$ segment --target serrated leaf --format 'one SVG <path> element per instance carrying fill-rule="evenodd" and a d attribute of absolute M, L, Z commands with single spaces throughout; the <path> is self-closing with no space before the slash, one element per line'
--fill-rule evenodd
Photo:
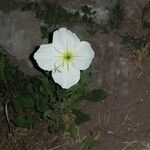
<path fill-rule="evenodd" d="M 23 115 L 18 115 L 18 116 L 12 119 L 12 120 L 16 126 L 25 128 L 29 128 L 33 127 L 34 123 L 34 120 L 30 117 Z"/>
<path fill-rule="evenodd" d="M 40 88 L 41 81 L 36 77 L 32 77 L 31 79 L 33 91 L 38 94 L 40 91 L 39 86 Z"/>
<path fill-rule="evenodd" d="M 40 92 L 45 95 L 49 95 L 55 91 L 53 83 L 52 83 L 44 76 L 39 77 L 38 78 L 41 82 L 40 88 Z"/>
<path fill-rule="evenodd" d="M 37 77 L 33 77 L 32 80 L 32 86 L 35 93 L 39 94 L 39 92 L 46 96 L 50 95 L 50 94 L 54 93 L 55 90 L 54 85 L 54 84 L 49 81 L 45 76 L 35 76 Z"/>
<path fill-rule="evenodd" d="M 90 120 L 90 118 L 88 114 L 82 112 L 82 111 L 74 109 L 73 112 L 74 115 L 76 116 L 75 123 L 79 125 L 80 124 L 84 123 Z"/>
<path fill-rule="evenodd" d="M 94 90 L 90 91 L 92 92 L 86 93 L 88 94 L 84 97 L 89 101 L 91 101 L 96 102 L 104 100 L 107 96 L 106 92 L 100 89 L 96 89 Z"/>
<path fill-rule="evenodd" d="M 87 150 L 94 150 L 94 149 L 99 147 L 100 146 L 100 142 L 99 139 L 90 139 L 86 141 L 84 145 L 84 149 Z"/>
<path fill-rule="evenodd" d="M 44 83 L 43 82 L 40 86 L 40 92 L 46 96 L 50 95 L 51 93 L 51 86 Z"/>

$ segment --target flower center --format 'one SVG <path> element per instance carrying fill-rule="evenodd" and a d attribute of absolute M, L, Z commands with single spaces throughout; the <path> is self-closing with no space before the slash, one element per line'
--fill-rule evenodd
<path fill-rule="evenodd" d="M 67 62 L 71 62 L 73 58 L 73 53 L 69 51 L 65 51 L 67 52 L 64 52 L 62 56 L 63 60 Z"/>

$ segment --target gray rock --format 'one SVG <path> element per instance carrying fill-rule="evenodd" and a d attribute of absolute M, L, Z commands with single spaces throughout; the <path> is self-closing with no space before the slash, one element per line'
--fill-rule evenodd
<path fill-rule="evenodd" d="M 112 91 L 119 90 L 117 89 L 121 87 L 123 88 L 129 85 L 131 82 L 134 76 L 134 69 L 133 64 L 130 59 L 129 55 L 131 54 L 125 50 L 125 47 L 119 43 L 119 37 L 118 37 L 112 33 L 105 35 L 98 32 L 97 32 L 91 39 L 93 47 L 95 51 L 95 57 L 94 61 L 92 65 L 92 73 L 90 85 L 92 89 L 95 87 L 104 87 L 111 93 Z"/>
<path fill-rule="evenodd" d="M 133 76 L 133 64 L 132 64 L 128 54 L 122 45 L 119 45 L 120 41 L 117 36 L 112 33 L 105 35 L 101 34 L 98 30 L 94 35 L 90 36 L 87 32 L 85 25 L 81 23 L 71 25 L 66 23 L 66 25 L 72 32 L 76 33 L 81 40 L 85 40 L 91 43 L 93 49 L 95 50 L 96 56 L 92 64 L 92 74 L 91 81 L 89 85 L 92 89 L 94 88 L 103 86 L 110 91 L 116 90 L 120 87 L 120 83 L 124 87 L 129 84 L 132 80 Z M 44 42 L 41 38 L 40 26 L 41 22 L 36 18 L 32 12 L 23 12 L 16 10 L 7 12 L 1 11 L 0 14 L 0 44 L 8 53 L 16 58 L 19 62 L 22 67 L 20 68 L 25 72 L 30 72 L 30 70 L 34 70 L 32 64 L 29 60 L 30 55 L 36 46 L 40 45 Z M 72 1 L 74 0 L 56 0 L 62 7 L 72 12 L 81 10 L 81 7 L 87 5 L 93 8 L 93 10 L 96 10 L 97 12 L 95 19 L 98 23 L 102 22 L 106 22 L 109 18 L 110 9 L 112 9 L 116 4 L 118 0 L 84 0 L 82 1 L 78 0 Z M 129 6 L 135 4 L 128 0 L 124 2 L 125 6 L 125 12 L 131 11 L 128 13 L 130 14 L 126 13 L 126 18 L 131 17 L 133 13 Z M 54 28 L 50 26 L 49 28 L 51 32 Z M 23 65 L 20 63 L 23 62 Z"/>
<path fill-rule="evenodd" d="M 82 0 L 84 1 L 77 0 L 73 1 L 75 0 L 56 0 L 62 7 L 69 11 L 73 13 L 77 11 L 82 15 L 81 7 L 85 6 L 86 5 L 92 8 L 92 10 L 97 12 L 94 17 L 94 21 L 98 23 L 107 23 L 107 22 L 109 19 L 110 14 L 110 10 L 118 3 L 118 0 Z"/>
<path fill-rule="evenodd" d="M 0 11 L 0 44 L 7 52 L 9 54 L 12 56 L 14 56 L 17 60 L 21 60 L 25 62 L 30 68 L 32 66 L 27 64 L 29 64 L 29 57 L 32 52 L 35 48 L 37 46 L 41 44 L 42 42 L 40 28 L 40 24 L 39 20 L 35 18 L 34 14 L 30 12 L 24 12 L 17 10 L 15 11 L 6 12 Z"/>

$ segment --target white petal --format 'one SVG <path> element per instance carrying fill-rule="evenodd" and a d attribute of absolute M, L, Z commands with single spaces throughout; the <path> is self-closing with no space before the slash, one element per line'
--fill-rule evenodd
<path fill-rule="evenodd" d="M 95 54 L 92 48 L 91 47 L 91 46 L 88 42 L 84 41 L 80 42 L 80 43 L 77 48 L 75 57 L 74 58 L 73 63 L 74 67 L 79 68 L 77 69 L 83 70 L 87 69 L 90 65 L 93 59 Z"/>
<path fill-rule="evenodd" d="M 67 65 L 65 65 L 65 66 L 59 69 L 60 70 L 53 73 L 52 72 L 52 76 L 55 82 L 59 84 L 62 88 L 67 89 L 68 89 L 74 85 L 77 84 L 80 78 L 80 70 L 79 70 L 75 68 L 71 66 L 73 65 L 69 65 L 69 71 Z"/>
<path fill-rule="evenodd" d="M 53 35 L 53 41 L 52 43 L 57 50 L 61 52 L 65 50 L 72 50 L 72 51 L 76 49 L 77 45 L 80 43 L 80 39 L 77 37 L 75 33 L 73 33 L 65 28 L 60 28 L 60 29 L 55 31 Z"/>
<path fill-rule="evenodd" d="M 43 69 L 43 70 L 50 71 L 54 69 L 55 62 L 59 61 L 58 60 L 59 54 L 52 45 L 53 44 L 44 44 L 46 45 L 41 45 L 39 49 L 35 52 L 34 57 L 34 58 L 39 66 L 39 67 Z"/>

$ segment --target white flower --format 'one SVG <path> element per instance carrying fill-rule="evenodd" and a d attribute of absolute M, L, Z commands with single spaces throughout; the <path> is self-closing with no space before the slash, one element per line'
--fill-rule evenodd
<path fill-rule="evenodd" d="M 80 76 L 80 70 L 84 70 L 87 69 L 90 65 L 94 57 L 94 52 L 91 47 L 89 43 L 85 41 L 80 41 L 80 39 L 75 35 L 77 34 L 73 33 L 65 28 L 59 28 L 61 29 L 55 31 L 53 35 L 53 40 L 51 44 L 49 44 L 41 45 L 37 52 L 35 52 L 34 57 L 34 58 L 39 66 L 40 67 L 44 70 L 48 71 L 52 71 L 52 76 L 55 82 L 57 83 L 63 88 L 67 89 L 79 82 Z"/>

